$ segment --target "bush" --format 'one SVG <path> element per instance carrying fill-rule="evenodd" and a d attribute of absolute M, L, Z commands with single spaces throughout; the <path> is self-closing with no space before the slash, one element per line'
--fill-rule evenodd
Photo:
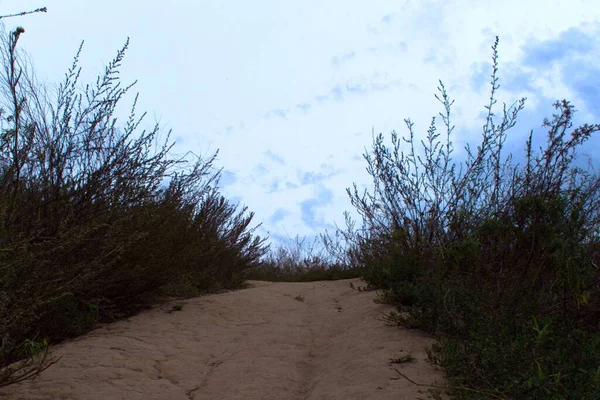
<path fill-rule="evenodd" d="M 0 349 L 0 368 L 27 356 L 22 350 L 28 339 L 40 338 L 34 343 L 52 344 L 88 331 L 99 322 L 107 322 L 136 313 L 168 290 L 177 292 L 177 282 L 187 281 L 197 292 L 240 286 L 245 270 L 255 267 L 267 249 L 262 239 L 249 228 L 253 215 L 229 203 L 218 191 L 219 172 L 212 167 L 217 153 L 207 159 L 173 158 L 168 134 L 162 141 L 158 125 L 149 131 L 138 129 L 144 116 L 135 117 L 136 95 L 129 117 L 121 128 L 114 116 L 118 105 L 134 85 L 121 86 L 118 71 L 128 46 L 128 40 L 94 85 L 87 85 L 83 91 L 78 89 L 80 72 L 78 65 L 81 47 L 54 98 L 39 84 L 17 48 L 18 39 L 24 30 L 19 28 L 5 36 L 2 49 L 3 74 L 0 116 L 3 124 L 0 140 L 0 329 L 3 345 Z M 13 370 L 3 369 L 0 386 L 20 376 Z"/>
<path fill-rule="evenodd" d="M 327 253 L 325 248 L 318 248 L 321 239 L 317 238 L 311 243 L 306 245 L 306 237 L 301 239 L 297 235 L 294 241 L 288 238 L 287 243 L 282 244 L 265 255 L 260 266 L 249 271 L 247 278 L 256 280 L 298 282 L 303 282 L 327 280 L 335 280 L 356 278 L 361 275 L 361 270 L 335 260 Z"/>
<path fill-rule="evenodd" d="M 475 150 L 467 144 L 465 161 L 457 163 L 453 161 L 451 102 L 442 82 L 436 97 L 443 105 L 442 121 L 445 128 L 442 137 L 433 118 L 422 147 L 418 151 L 411 120 L 405 120 L 410 136 L 401 139 L 392 131 L 391 147 L 387 147 L 381 134 L 375 136 L 372 151 L 364 155 L 374 182 L 374 190 L 361 195 L 356 188 L 347 191 L 353 204 L 364 220 L 363 230 L 345 234 L 352 240 L 348 253 L 365 269 L 364 277 L 370 284 L 387 290 L 385 298 L 399 308 L 394 317 L 399 324 L 423 329 L 437 335 L 439 343 L 430 354 L 430 360 L 445 368 L 456 398 L 596 398 L 600 392 L 599 277 L 597 263 L 600 258 L 600 179 L 591 166 L 586 169 L 579 167 L 577 150 L 599 129 L 600 125 L 584 125 L 571 131 L 574 108 L 566 99 L 555 103 L 556 112 L 551 120 L 543 120 L 548 132 L 545 148 L 533 149 L 533 130 L 526 141 L 524 162 L 518 164 L 505 149 L 506 138 L 525 102 L 524 98 L 507 108 L 504 104 L 501 121 L 496 123 L 494 111 L 498 66 L 497 39 L 493 47 L 493 66 L 490 101 L 481 141 Z M 405 142 L 409 146 L 406 154 L 401 148 Z"/>

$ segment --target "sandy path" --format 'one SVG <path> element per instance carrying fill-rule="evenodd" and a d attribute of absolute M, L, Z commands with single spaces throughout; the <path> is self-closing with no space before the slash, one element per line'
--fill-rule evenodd
<path fill-rule="evenodd" d="M 433 343 L 420 332 L 387 326 L 380 320 L 381 314 L 388 307 L 373 303 L 375 292 L 360 292 L 350 288 L 349 281 L 358 284 L 358 280 L 330 282 L 292 283 L 251 282 L 254 288 L 185 300 L 182 311 L 168 312 L 170 305 L 161 306 L 133 317 L 98 329 L 75 340 L 55 347 L 52 354 L 63 358 L 34 380 L 0 389 L 0 395 L 12 399 L 180 399 L 184 400 L 225 399 L 328 399 L 415 399 L 428 397 L 412 384 L 399 376 L 392 368 L 397 368 L 413 379 L 430 383 L 442 376 L 424 361 L 425 348 Z M 411 352 L 417 361 L 392 365 L 389 359 Z"/>

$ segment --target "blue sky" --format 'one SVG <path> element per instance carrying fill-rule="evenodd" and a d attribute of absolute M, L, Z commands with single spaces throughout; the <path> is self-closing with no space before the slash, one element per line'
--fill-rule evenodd
<path fill-rule="evenodd" d="M 48 0 L 30 1 L 3 0 L 0 4 L 1 15 L 46 6 L 49 13 L 2 20 L 8 30 L 20 25 L 27 30 L 20 41 L 33 60 L 39 78 L 57 83 L 66 72 L 81 41 L 85 40 L 81 61 L 84 82 L 91 82 L 128 38 L 132 40 L 121 70 L 124 82 L 139 81 L 134 90 L 141 94 L 137 109 L 148 111 L 147 128 L 158 122 L 166 130 L 172 129 L 176 152 L 208 155 L 220 148 L 217 164 L 223 167 L 222 190 L 227 197 L 248 206 L 263 225 L 260 232 L 272 236 L 316 235 L 343 223 L 343 211 L 352 211 L 345 189 L 355 182 L 363 188 L 371 185 L 362 154 L 371 143 L 371 131 L 406 133 L 404 118 L 412 118 L 417 135 L 424 135 L 432 117 L 442 110 L 434 96 L 440 78 L 454 100 L 455 145 L 478 138 L 484 121 L 481 115 L 488 98 L 493 38 L 499 35 L 500 89 L 497 100 L 511 104 L 523 96 L 529 98 L 510 139 L 518 152 L 530 129 L 539 131 L 544 117 L 551 117 L 553 102 L 566 97 L 578 108 L 578 122 L 600 123 L 600 8 L 596 0 L 546 1 L 349 1 L 179 1 L 104 1 L 100 2 Z M 589 145 L 586 149 L 597 159 L 599 152 Z M 130 104 L 125 101 L 122 113 L 126 113 Z"/>

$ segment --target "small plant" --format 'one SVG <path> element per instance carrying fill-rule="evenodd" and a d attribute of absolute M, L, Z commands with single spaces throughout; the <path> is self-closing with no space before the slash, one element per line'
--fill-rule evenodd
<path fill-rule="evenodd" d="M 406 363 L 410 362 L 414 360 L 414 358 L 411 353 L 407 353 L 409 354 L 406 354 L 397 358 L 393 358 L 389 361 L 393 364 L 399 364 Z"/>
<path fill-rule="evenodd" d="M 23 354 L 25 358 L 14 364 L 0 367 L 0 388 L 6 386 L 11 385 L 26 380 L 34 378 L 42 372 L 50 367 L 61 359 L 60 357 L 52 359 L 48 358 L 51 347 L 46 339 L 39 341 L 33 339 L 24 341 L 21 347 Z M 3 336 L 2 341 L 2 346 L 0 346 L 0 355 L 5 350 L 6 340 Z"/>
<path fill-rule="evenodd" d="M 23 343 L 22 347 L 23 355 L 29 358 L 33 358 L 39 355 L 39 354 L 43 354 L 49 351 L 50 347 L 46 338 L 40 341 L 36 341 L 35 339 L 31 340 L 32 339 L 26 339 Z"/>
<path fill-rule="evenodd" d="M 183 309 L 184 304 L 182 303 L 177 303 L 176 305 L 175 303 L 167 313 L 170 313 L 178 311 L 182 311 Z"/>

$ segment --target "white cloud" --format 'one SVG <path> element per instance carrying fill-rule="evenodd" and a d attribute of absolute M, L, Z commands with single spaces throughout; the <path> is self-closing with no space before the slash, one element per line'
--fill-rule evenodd
<path fill-rule="evenodd" d="M 132 41 L 122 69 L 125 81 L 139 80 L 140 110 L 147 110 L 182 139 L 176 151 L 203 154 L 220 149 L 219 163 L 234 176 L 223 190 L 226 195 L 243 199 L 266 229 L 304 235 L 314 231 L 302 221 L 301 203 L 314 198 L 319 184 L 334 193 L 329 203 L 316 207 L 316 217 L 343 225 L 342 212 L 351 208 L 344 189 L 353 183 L 370 184 L 362 157 L 356 159 L 371 142 L 371 127 L 377 132 L 407 132 L 403 120 L 409 116 L 415 123 L 416 134 L 424 134 L 432 117 L 442 109 L 434 97 L 439 78 L 443 80 L 455 102 L 454 117 L 461 140 L 468 137 L 484 123 L 478 117 L 489 95 L 489 84 L 476 90 L 472 87 L 473 63 L 489 63 L 494 36 L 500 35 L 500 102 L 510 103 L 524 94 L 532 98 L 526 107 L 550 106 L 540 102 L 577 94 L 562 80 L 558 67 L 541 65 L 521 71 L 535 73 L 532 89 L 504 87 L 504 82 L 517 79 L 516 68 L 526 44 L 552 39 L 569 28 L 600 20 L 600 10 L 595 0 L 511 1 L 376 1 L 232 2 L 212 1 L 172 3 L 161 1 L 127 1 L 80 2 L 49 0 L 47 14 L 25 17 L 17 22 L 27 28 L 23 40 L 41 77 L 59 80 L 70 64 L 81 39 L 86 39 L 82 60 L 87 83 L 109 61 L 128 35 Z M 317 183 L 302 186 L 298 176 L 305 172 L 323 173 L 322 162 L 335 167 L 335 174 Z M 4 12 L 20 10 L 22 2 L 3 1 Z M 275 226 L 268 225 L 276 210 L 280 210 Z M 483 68 L 484 83 L 491 72 Z M 9 29 L 18 21 L 4 21 Z M 272 154 L 282 159 L 283 164 L 273 159 Z"/>

